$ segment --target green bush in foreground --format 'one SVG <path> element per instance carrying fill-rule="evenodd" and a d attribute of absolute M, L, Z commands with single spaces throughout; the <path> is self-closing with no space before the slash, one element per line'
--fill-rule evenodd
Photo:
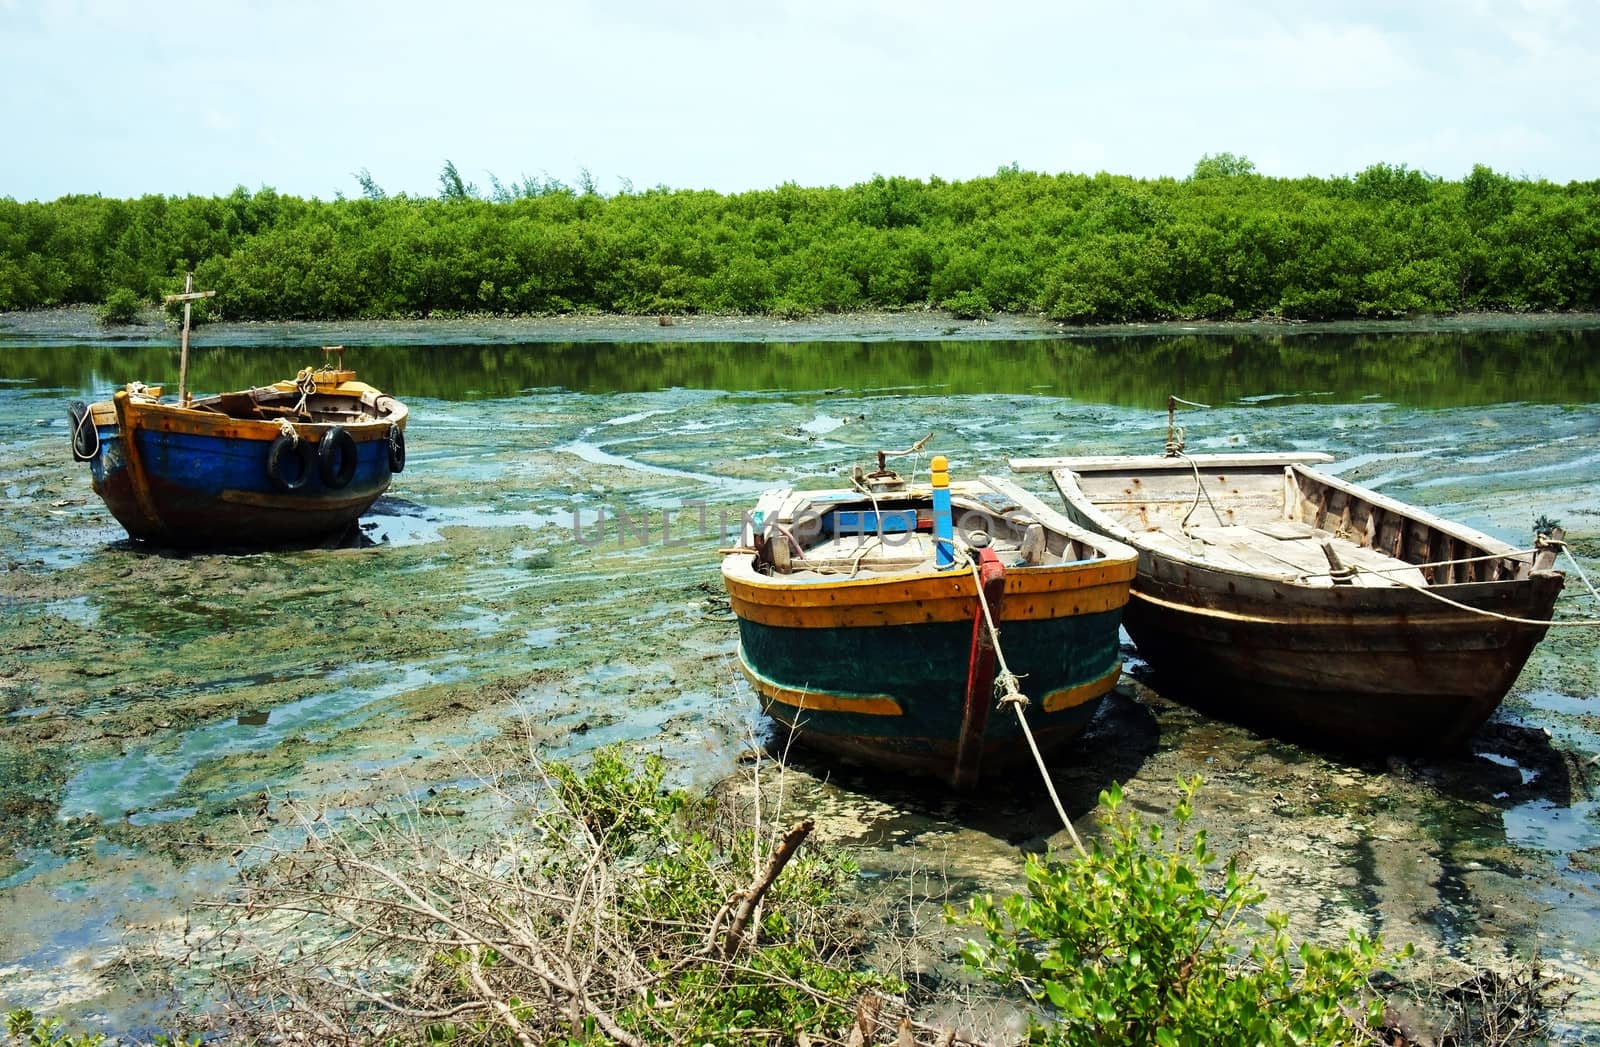
<path fill-rule="evenodd" d="M 981 928 L 988 943 L 968 942 L 964 959 L 993 980 L 1022 990 L 1042 1008 L 1030 1020 L 1030 1042 L 1061 1045 L 1104 1044 L 1121 1047 L 1235 1044 L 1335 1045 L 1373 1042 L 1366 1030 L 1380 1027 L 1384 1003 L 1366 992 L 1367 978 L 1380 961 L 1380 942 L 1352 932 L 1345 947 L 1291 946 L 1283 915 L 1267 914 L 1264 928 L 1244 922 L 1265 897 L 1231 859 L 1218 871 L 1202 830 L 1185 837 L 1199 778 L 1184 784 L 1174 815 L 1177 829 L 1169 843 L 1162 827 L 1121 812 L 1122 794 L 1118 785 L 1100 795 L 1106 831 L 1090 854 L 1059 862 L 1030 856 L 1026 865 L 1027 893 L 997 901 L 986 895 L 954 919 Z"/>
<path fill-rule="evenodd" d="M 40 1017 L 27 1008 L 17 1008 L 6 1013 L 7 1044 L 16 1047 L 101 1047 L 107 1043 L 106 1037 L 99 1033 L 75 1033 L 63 1030 L 61 1019 L 54 1017 Z M 199 1047 L 200 1038 L 179 1039 L 158 1033 L 150 1042 L 153 1047 Z"/>
<path fill-rule="evenodd" d="M 85 1034 L 75 1035 L 62 1031 L 60 1019 L 54 1017 L 40 1018 L 30 1010 L 23 1008 L 9 1011 L 6 1016 L 7 1043 L 23 1047 L 98 1047 L 105 1042 L 105 1036 L 98 1034 Z"/>
<path fill-rule="evenodd" d="M 862 995 L 899 993 L 899 980 L 862 969 L 840 896 L 855 876 L 851 860 L 807 839 L 812 826 L 803 820 L 774 838 L 771 814 L 735 783 L 709 798 L 663 787 L 665 761 L 655 754 L 635 760 L 611 746 L 592 753 L 586 765 L 542 764 L 527 788 L 502 795 L 523 823 L 511 832 L 469 842 L 435 824 L 384 816 L 330 825 L 307 824 L 307 835 L 250 872 L 238 913 L 274 933 L 229 945 L 214 965 L 227 983 L 228 1026 L 246 1040 L 352 1046 L 441 1044 L 470 1047 L 510 1044 L 791 1044 L 803 1034 L 826 1037 L 850 1022 Z M 275 929 L 293 926 L 295 953 L 283 951 Z"/>

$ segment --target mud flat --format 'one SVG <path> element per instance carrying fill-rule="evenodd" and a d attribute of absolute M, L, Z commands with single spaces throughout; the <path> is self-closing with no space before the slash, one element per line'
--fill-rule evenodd
<path fill-rule="evenodd" d="M 64 403 L 85 393 L 14 376 L 0 383 L 0 813 L 0 1008 L 25 1005 L 119 1031 L 152 1019 L 173 1004 L 135 956 L 180 956 L 203 904 L 226 898 L 251 844 L 293 834 L 286 801 L 353 811 L 381 805 L 419 806 L 448 831 L 493 830 L 481 779 L 515 766 L 530 744 L 545 757 L 572 758 L 611 740 L 665 754 L 680 782 L 710 786 L 766 731 L 734 669 L 735 629 L 717 580 L 716 552 L 761 487 L 828 483 L 879 448 L 905 447 L 931 430 L 959 473 L 998 471 L 1019 448 L 1114 452 L 1160 446 L 1166 419 L 1147 410 L 1045 395 L 842 390 L 732 392 L 679 387 L 617 395 L 546 388 L 468 401 L 413 395 L 408 467 L 363 523 L 360 539 L 303 550 L 176 555 L 126 542 L 69 456 Z M 1051 767 L 1084 830 L 1101 788 L 1120 780 L 1134 806 L 1160 816 L 1171 807 L 1179 778 L 1202 775 L 1197 817 L 1219 854 L 1240 854 L 1297 935 L 1337 942 L 1351 926 L 1418 947 L 1420 962 L 1463 972 L 1539 959 L 1577 992 L 1563 1016 L 1568 1039 L 1600 1042 L 1600 883 L 1594 758 L 1600 749 L 1600 648 L 1593 631 L 1557 630 L 1540 647 L 1494 722 L 1459 759 L 1364 761 L 1294 747 L 1194 713 L 1151 690 L 1131 648 L 1128 673 L 1088 738 Z M 1254 388 L 1190 425 L 1190 448 L 1315 446 L 1337 454 L 1343 474 L 1515 542 L 1541 513 L 1563 521 L 1591 578 L 1600 578 L 1600 426 L 1595 405 L 1479 404 L 1431 411 Z M 923 930 L 923 945 L 887 959 L 930 981 L 950 976 L 950 934 L 933 930 L 939 901 L 1019 885 L 1022 854 L 1065 842 L 1036 777 L 1020 773 L 977 802 L 815 761 L 796 750 L 788 764 L 788 802 L 819 818 L 819 836 L 861 849 L 877 913 Z M 1575 586 L 1562 614 L 1600 617 Z"/>

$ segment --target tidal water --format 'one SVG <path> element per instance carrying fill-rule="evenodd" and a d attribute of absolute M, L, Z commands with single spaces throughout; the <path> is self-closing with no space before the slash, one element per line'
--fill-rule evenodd
<path fill-rule="evenodd" d="M 177 354 L 170 346 L 8 337 L 0 348 L 0 1003 L 65 1014 L 113 1031 L 155 1020 L 172 1001 L 132 976 L 127 956 L 172 958 L 176 931 L 204 902 L 226 897 L 241 841 L 280 834 L 285 800 L 352 809 L 404 800 L 462 807 L 482 819 L 481 777 L 519 744 L 562 759 L 613 741 L 668 755 L 679 781 L 704 786 L 727 774 L 766 730 L 733 666 L 735 630 L 718 582 L 717 555 L 758 493 L 769 486 L 834 486 L 854 466 L 927 437 L 958 478 L 1005 471 L 1007 456 L 1159 452 L 1167 435 L 1169 394 L 1202 404 L 1177 416 L 1190 451 L 1320 449 L 1337 457 L 1330 471 L 1523 546 L 1540 515 L 1564 525 L 1587 577 L 1600 582 L 1600 329 L 1529 327 L 1465 332 L 1164 334 L 1015 340 L 679 342 L 483 342 L 458 329 L 392 344 L 346 341 L 345 364 L 411 405 L 408 466 L 363 522 L 361 542 L 294 551 L 181 555 L 128 542 L 69 453 L 68 402 L 103 398 L 129 380 L 177 388 Z M 1244 855 L 1298 934 L 1337 938 L 1346 926 L 1374 930 L 1432 960 L 1476 966 L 1538 957 L 1561 975 L 1600 969 L 1600 639 L 1594 629 L 1552 629 L 1472 754 L 1446 761 L 1360 761 L 1300 748 L 1186 711 L 1144 685 L 1137 655 L 1088 742 L 1054 762 L 1075 817 L 1114 779 L 1143 810 L 1167 810 L 1179 775 L 1203 774 L 1199 806 L 1214 840 Z M 795 794 L 839 840 L 878 854 L 881 875 L 938 863 L 952 884 L 1020 884 L 1021 855 L 1054 837 L 1038 783 L 1020 779 L 1002 793 L 968 800 L 799 758 Z M 315 345 L 289 344 L 266 329 L 233 346 L 197 339 L 189 383 L 198 394 L 267 383 L 323 360 Z M 1582 981 L 1565 1026 L 1575 1039 L 1593 1036 L 1600 989 Z M 1600 618 L 1575 570 L 1557 613 L 1572 620 Z"/>

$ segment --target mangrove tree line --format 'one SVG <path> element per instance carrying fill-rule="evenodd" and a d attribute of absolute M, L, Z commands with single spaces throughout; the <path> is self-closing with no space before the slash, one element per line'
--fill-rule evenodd
<path fill-rule="evenodd" d="M 241 320 L 409 317 L 451 313 L 548 314 L 568 312 L 806 314 L 831 311 L 941 307 L 967 317 L 995 311 L 1034 313 L 1069 322 L 1266 317 L 1327 319 L 1467 311 L 1589 310 L 1600 307 L 1600 180 L 1562 185 L 1507 176 L 1480 165 L 1457 182 L 1382 163 L 1349 177 L 1283 179 L 1261 176 L 1246 158 L 1222 154 L 1203 158 L 1186 180 L 1036 173 L 1011 167 L 968 181 L 880 177 L 844 188 L 781 187 L 734 194 L 661 188 L 602 195 L 585 174 L 576 189 L 547 178 L 478 190 L 447 161 L 437 197 L 389 195 L 363 170 L 360 196 L 323 201 L 239 188 L 224 198 L 148 196 L 128 201 L 76 194 L 44 203 L 0 198 L 0 311 L 158 296 L 181 286 L 185 270 L 218 293 L 213 314 Z"/>

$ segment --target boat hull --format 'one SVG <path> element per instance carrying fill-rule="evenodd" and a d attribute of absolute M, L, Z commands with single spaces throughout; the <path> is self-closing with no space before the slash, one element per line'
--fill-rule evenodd
<path fill-rule="evenodd" d="M 739 577 L 724 567 L 724 578 L 740 626 L 740 665 L 766 711 L 795 742 L 871 767 L 949 778 L 958 758 L 975 615 L 979 614 L 975 580 L 965 569 L 880 580 L 851 580 L 791 587 Z M 1118 629 L 1133 573 L 1130 559 L 1013 571 L 1005 576 L 999 629 L 1007 662 L 1030 700 L 1024 715 L 1041 750 L 1056 749 L 1081 733 L 1121 672 Z M 981 766 L 987 774 L 1031 757 L 1014 713 L 990 709 L 981 736 Z"/>
<path fill-rule="evenodd" d="M 265 546 L 310 541 L 347 529 L 389 486 L 393 471 L 391 428 L 403 432 L 404 420 L 350 421 L 337 426 L 349 437 L 355 464 L 326 479 L 316 452 L 335 426 L 324 424 L 296 424 L 289 428 L 310 447 L 304 454 L 281 454 L 277 472 L 293 489 L 274 479 L 268 461 L 285 428 L 274 422 L 241 419 L 159 403 L 138 402 L 121 391 L 111 400 L 88 408 L 98 437 L 89 463 L 93 488 L 131 538 L 179 547 Z"/>
<path fill-rule="evenodd" d="M 1154 669 L 1157 690 L 1211 713 L 1297 741 L 1370 751 L 1423 753 L 1458 750 L 1494 713 L 1546 628 L 1502 622 L 1489 629 L 1484 616 L 1454 609 L 1409 590 L 1324 590 L 1319 594 L 1296 593 L 1287 585 L 1255 598 L 1228 591 L 1222 578 L 1202 579 L 1168 561 L 1137 577 L 1124 622 L 1140 656 Z M 1442 587 L 1438 595 L 1497 614 L 1546 621 L 1562 585 L 1560 576 L 1548 575 L 1521 583 L 1491 583 Z M 1179 581 L 1163 581 L 1157 575 L 1176 575 Z"/>
<path fill-rule="evenodd" d="M 1140 558 L 1124 623 L 1160 694 L 1271 734 L 1326 748 L 1391 753 L 1445 752 L 1462 748 L 1495 712 L 1546 629 L 1565 578 L 1553 568 L 1554 546 L 1527 551 L 1309 467 L 1323 455 L 1256 456 L 1240 454 L 1161 459 L 1142 457 L 1013 461 L 1013 468 L 1050 468 L 1075 523 L 1133 546 Z"/>

